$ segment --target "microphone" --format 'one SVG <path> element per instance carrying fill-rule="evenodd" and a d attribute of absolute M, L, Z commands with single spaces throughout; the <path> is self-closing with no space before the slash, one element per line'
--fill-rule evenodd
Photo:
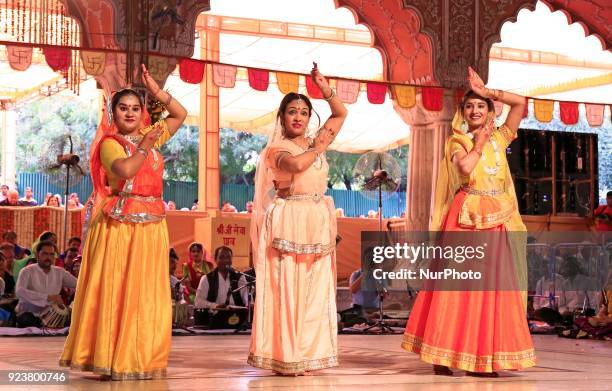
<path fill-rule="evenodd" d="M 255 279 L 256 278 L 250 275 L 240 271 L 236 269 L 231 266 L 229 266 L 227 267 L 228 271 L 231 271 L 237 273 L 246 277 L 247 278 Z"/>

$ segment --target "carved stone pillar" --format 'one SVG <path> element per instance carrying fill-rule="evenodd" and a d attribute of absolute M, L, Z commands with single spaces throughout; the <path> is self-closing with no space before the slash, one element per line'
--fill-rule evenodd
<path fill-rule="evenodd" d="M 220 205 L 220 190 L 219 139 L 219 88 L 214 84 L 212 66 L 208 65 L 205 71 L 205 76 L 200 85 L 200 107 L 199 130 L 198 191 L 198 209 L 207 211 L 218 210 Z M 207 30 L 201 36 L 200 58 L 219 62 L 219 51 L 220 35 L 219 30 L 210 25 Z"/>
<path fill-rule="evenodd" d="M 421 94 L 417 95 L 417 102 L 415 106 L 409 109 L 402 108 L 394 103 L 394 108 L 411 129 L 408 162 L 408 179 L 406 195 L 406 208 L 407 229 L 414 231 L 424 231 L 428 230 L 433 205 L 438 169 L 444 153 L 444 145 L 447 137 L 451 132 L 451 122 L 455 112 L 453 92 L 446 90 L 444 97 L 443 109 L 438 112 L 425 110 L 422 105 Z"/>
<path fill-rule="evenodd" d="M 94 77 L 107 96 L 112 91 L 125 87 L 130 83 L 135 86 L 140 85 L 140 62 L 147 64 L 152 76 L 163 86 L 169 74 L 175 69 L 178 57 L 191 57 L 194 51 L 195 31 L 195 21 L 199 14 L 210 9 L 210 1 L 185 0 L 181 1 L 165 0 L 112 0 L 100 1 L 78 0 L 62 0 L 71 16 L 79 22 L 81 34 L 81 47 L 86 50 L 107 49 L 119 50 L 121 52 L 108 52 L 105 57 L 103 73 Z"/>

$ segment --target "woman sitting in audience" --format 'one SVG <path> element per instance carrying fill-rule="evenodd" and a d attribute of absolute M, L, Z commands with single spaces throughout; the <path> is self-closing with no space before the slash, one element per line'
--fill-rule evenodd
<path fill-rule="evenodd" d="M 61 207 L 62 205 L 61 200 L 61 196 L 58 194 L 56 194 L 49 197 L 46 202 L 46 206 L 57 207 Z"/>

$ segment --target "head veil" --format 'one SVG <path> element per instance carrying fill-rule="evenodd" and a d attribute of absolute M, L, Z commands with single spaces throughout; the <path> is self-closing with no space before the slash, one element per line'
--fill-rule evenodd
<path fill-rule="evenodd" d="M 84 211 L 83 238 L 86 237 L 90 221 L 95 218 L 102 208 L 104 199 L 110 195 L 111 190 L 108 183 L 108 177 L 102 165 L 100 154 L 100 147 L 103 140 L 108 137 L 117 134 L 118 130 L 113 118 L 112 108 L 111 103 L 114 96 L 118 91 L 113 91 L 105 100 L 102 110 L 102 116 L 90 148 L 90 170 L 93 186 L 93 190 L 85 205 Z M 141 99 L 144 103 L 140 127 L 141 129 L 150 125 L 151 119 L 146 107 L 146 100 L 141 95 Z"/>
<path fill-rule="evenodd" d="M 272 203 L 276 194 L 273 182 L 273 175 L 267 163 L 267 154 L 272 145 L 278 142 L 282 139 L 282 129 L 280 124 L 280 120 L 277 119 L 272 133 L 269 137 L 266 145 L 261 152 L 259 156 L 254 179 L 254 183 L 255 187 L 253 201 L 254 206 L 251 218 L 250 234 L 253 256 L 253 264 L 256 265 L 257 256 L 259 249 L 259 244 L 263 227 L 265 214 L 268 208 Z"/>

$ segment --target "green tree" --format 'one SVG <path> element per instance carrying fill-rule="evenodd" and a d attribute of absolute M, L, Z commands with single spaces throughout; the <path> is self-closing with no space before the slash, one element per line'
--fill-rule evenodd
<path fill-rule="evenodd" d="M 191 182 L 197 182 L 198 178 L 199 131 L 197 127 L 191 126 L 183 125 L 171 139 L 161 147 L 161 152 L 164 157 L 164 178 L 172 180 Z"/>
<path fill-rule="evenodd" d="M 262 135 L 256 135 L 249 133 L 239 132 L 224 127 L 220 131 L 220 151 L 221 183 L 249 184 L 253 184 L 254 173 L 256 168 L 256 164 L 259 154 L 264 147 L 267 141 L 267 137 Z"/>
<path fill-rule="evenodd" d="M 88 159 L 89 147 L 96 131 L 98 118 L 97 112 L 98 108 L 96 100 L 90 101 L 73 97 L 65 97 L 56 95 L 29 104 L 19 109 L 17 124 L 16 166 L 17 172 L 40 172 L 45 167 L 40 167 L 40 157 L 47 152 L 49 145 L 59 137 L 67 134 L 76 135 L 84 143 L 74 151 L 83 159 Z"/>

